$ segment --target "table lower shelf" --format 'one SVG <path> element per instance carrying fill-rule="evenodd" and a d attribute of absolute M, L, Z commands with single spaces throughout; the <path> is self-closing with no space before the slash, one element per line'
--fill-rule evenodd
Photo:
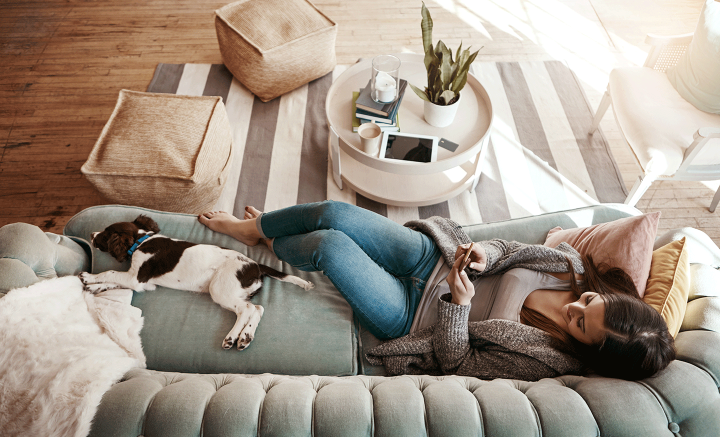
<path fill-rule="evenodd" d="M 433 205 L 455 197 L 463 191 L 474 189 L 479 174 L 475 174 L 475 163 L 470 161 L 464 164 L 439 173 L 422 175 L 406 175 L 390 173 L 375 169 L 358 162 L 340 149 L 340 167 L 339 175 L 342 179 L 342 186 L 346 185 L 367 198 L 383 203 L 398 206 L 411 207 Z M 337 166 L 331 153 L 330 159 L 336 183 L 338 179 Z"/>

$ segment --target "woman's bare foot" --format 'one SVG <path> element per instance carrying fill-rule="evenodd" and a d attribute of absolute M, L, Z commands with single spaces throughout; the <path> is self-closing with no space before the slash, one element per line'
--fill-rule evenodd
<path fill-rule="evenodd" d="M 252 206 L 245 206 L 245 211 L 244 218 L 247 220 L 256 219 L 263 213 Z M 272 251 L 272 245 L 274 238 L 265 238 L 260 241 L 264 242 L 267 247 Z"/>
<path fill-rule="evenodd" d="M 205 213 L 198 215 L 198 221 L 212 230 L 218 232 L 228 235 L 249 246 L 254 246 L 258 244 L 261 238 L 254 221 L 260 213 L 256 209 L 252 208 L 258 214 L 254 217 L 248 217 L 247 207 L 246 209 L 245 220 L 241 220 L 231 214 L 221 211 L 214 211 Z"/>

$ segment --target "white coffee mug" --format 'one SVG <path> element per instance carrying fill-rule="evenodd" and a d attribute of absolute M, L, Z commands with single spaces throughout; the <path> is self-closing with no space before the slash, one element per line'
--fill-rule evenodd
<path fill-rule="evenodd" d="M 357 129 L 361 140 L 362 149 L 367 155 L 376 156 L 379 150 L 381 135 L 382 137 L 382 131 L 378 125 L 372 122 L 363 124 Z"/>

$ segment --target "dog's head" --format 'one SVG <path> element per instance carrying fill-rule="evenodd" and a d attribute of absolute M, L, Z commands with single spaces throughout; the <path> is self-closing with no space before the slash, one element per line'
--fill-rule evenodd
<path fill-rule="evenodd" d="M 128 251 L 141 235 L 142 230 L 149 232 L 158 233 L 160 230 L 156 222 L 147 216 L 140 215 L 132 222 L 120 222 L 111 225 L 101 232 L 96 232 L 92 234 L 92 245 L 103 252 L 107 252 L 121 263 L 128 258 Z"/>

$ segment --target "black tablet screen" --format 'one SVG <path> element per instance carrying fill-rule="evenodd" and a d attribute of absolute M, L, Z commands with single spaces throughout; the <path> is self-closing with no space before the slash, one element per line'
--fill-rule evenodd
<path fill-rule="evenodd" d="M 397 159 L 418 162 L 431 162 L 433 139 L 408 137 L 389 134 L 384 158 Z"/>

